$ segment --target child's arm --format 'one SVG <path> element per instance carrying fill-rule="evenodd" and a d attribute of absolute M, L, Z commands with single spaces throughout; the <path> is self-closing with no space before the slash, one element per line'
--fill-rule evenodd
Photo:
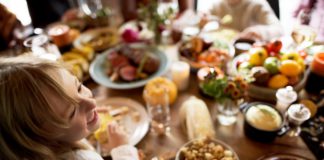
<path fill-rule="evenodd" d="M 111 123 L 113 124 L 109 124 L 108 128 L 109 142 L 109 148 L 112 148 L 111 153 L 112 159 L 115 160 L 139 160 L 138 152 L 136 148 L 134 146 L 128 145 L 128 139 L 126 133 L 115 123 Z"/>

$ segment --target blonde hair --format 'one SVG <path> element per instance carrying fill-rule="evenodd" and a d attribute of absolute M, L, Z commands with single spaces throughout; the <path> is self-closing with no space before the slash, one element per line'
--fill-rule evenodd
<path fill-rule="evenodd" d="M 30 56 L 19 56 L 21 57 L 7 58 L 0 58 L 0 137 L 0 153 L 2 158 L 11 160 L 18 159 L 27 159 L 31 160 L 46 159 L 58 159 L 57 155 L 73 149 L 74 145 L 54 140 L 58 133 L 53 133 L 45 129 L 44 124 L 48 124 L 57 128 L 67 128 L 68 124 L 58 115 L 52 110 L 52 107 L 47 98 L 49 91 L 55 94 L 65 101 L 75 103 L 74 99 L 68 96 L 60 84 L 59 84 L 49 75 L 49 71 L 58 71 L 63 68 L 59 64 Z"/>

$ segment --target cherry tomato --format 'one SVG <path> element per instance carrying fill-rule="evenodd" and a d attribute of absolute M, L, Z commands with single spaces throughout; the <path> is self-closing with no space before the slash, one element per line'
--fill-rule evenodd
<path fill-rule="evenodd" d="M 271 51 L 278 53 L 281 49 L 282 47 L 282 42 L 279 40 L 275 40 L 274 42 L 270 43 L 270 47 L 269 45 Z"/>

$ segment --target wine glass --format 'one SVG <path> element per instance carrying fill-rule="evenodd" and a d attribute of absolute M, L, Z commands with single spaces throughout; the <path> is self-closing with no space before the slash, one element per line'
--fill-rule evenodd
<path fill-rule="evenodd" d="M 291 35 L 296 45 L 296 49 L 299 50 L 301 50 L 306 48 L 310 46 L 314 43 L 316 37 L 316 33 L 314 29 L 312 27 L 305 25 L 299 25 L 295 27 L 294 28 L 291 34 Z"/>
<path fill-rule="evenodd" d="M 103 8 L 101 0 L 78 0 L 80 10 L 85 14 L 93 18 L 96 18 L 97 16 L 97 11 Z"/>
<path fill-rule="evenodd" d="M 300 125 L 305 121 L 309 119 L 311 115 L 310 110 L 302 104 L 292 104 L 288 109 L 286 115 L 287 113 L 288 124 L 290 128 L 289 132 L 288 130 L 288 135 L 292 137 L 294 137 L 299 136 L 299 135 L 301 131 Z"/>
<path fill-rule="evenodd" d="M 310 11 L 306 10 L 301 10 L 298 15 L 297 18 L 297 23 L 295 27 L 294 27 L 292 31 L 291 36 L 295 43 L 295 49 L 300 50 L 301 50 L 308 47 L 312 45 L 315 40 L 316 36 L 316 33 L 314 29 L 308 25 L 308 24 L 310 20 Z"/>

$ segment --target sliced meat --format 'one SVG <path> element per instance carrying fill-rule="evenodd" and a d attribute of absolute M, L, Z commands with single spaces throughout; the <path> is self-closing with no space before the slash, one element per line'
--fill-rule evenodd
<path fill-rule="evenodd" d="M 114 59 L 118 56 L 119 56 L 118 52 L 112 52 L 107 55 L 107 60 L 110 61 Z"/>
<path fill-rule="evenodd" d="M 130 64 L 129 60 L 126 56 L 118 54 L 118 55 L 109 60 L 109 61 L 111 65 L 111 67 L 115 69 L 120 68 L 122 67 Z"/>
<path fill-rule="evenodd" d="M 144 65 L 143 70 L 145 72 L 150 74 L 153 73 L 157 71 L 160 65 L 160 61 L 156 58 L 152 56 L 149 56 Z"/>
<path fill-rule="evenodd" d="M 123 80 L 128 81 L 132 81 L 136 79 L 136 69 L 135 67 L 130 65 L 125 65 L 127 66 L 122 66 L 124 67 L 120 68 L 119 73 L 120 76 Z"/>

